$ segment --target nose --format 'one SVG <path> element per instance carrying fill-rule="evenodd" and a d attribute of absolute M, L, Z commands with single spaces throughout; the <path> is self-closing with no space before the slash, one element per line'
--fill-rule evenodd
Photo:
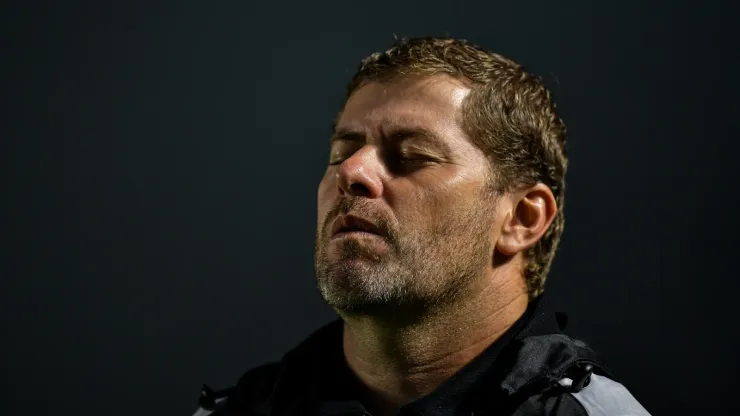
<path fill-rule="evenodd" d="M 340 164 L 336 174 L 339 191 L 342 195 L 348 194 L 354 196 L 361 196 L 369 198 L 377 198 L 381 196 L 383 191 L 383 184 L 381 176 L 383 171 L 383 167 L 378 157 L 378 151 L 372 147 L 366 146 L 356 152 Z"/>

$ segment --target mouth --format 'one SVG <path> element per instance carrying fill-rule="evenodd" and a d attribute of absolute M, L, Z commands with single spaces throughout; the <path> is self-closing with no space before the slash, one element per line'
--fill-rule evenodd
<path fill-rule="evenodd" d="M 340 215 L 335 219 L 331 229 L 331 236 L 329 240 L 328 257 L 332 261 L 341 261 L 371 259 L 377 260 L 389 254 L 391 250 L 391 246 L 387 240 L 383 228 L 377 225 L 372 221 L 352 215 Z"/>
<path fill-rule="evenodd" d="M 379 227 L 370 221 L 355 216 L 345 215 L 337 218 L 333 224 L 331 236 L 332 239 L 341 237 L 352 236 L 360 237 L 365 236 L 379 236 L 381 235 Z"/>

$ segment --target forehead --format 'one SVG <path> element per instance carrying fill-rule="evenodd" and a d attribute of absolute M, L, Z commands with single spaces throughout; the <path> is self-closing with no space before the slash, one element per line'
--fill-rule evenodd
<path fill-rule="evenodd" d="M 337 129 L 361 130 L 368 132 L 396 127 L 412 128 L 417 127 L 436 131 L 441 134 L 452 133 L 457 136 L 460 132 L 459 122 L 463 101 L 470 91 L 463 83 L 449 76 L 437 75 L 435 76 L 402 78 L 387 82 L 371 82 L 361 87 L 350 96 L 337 122 Z"/>

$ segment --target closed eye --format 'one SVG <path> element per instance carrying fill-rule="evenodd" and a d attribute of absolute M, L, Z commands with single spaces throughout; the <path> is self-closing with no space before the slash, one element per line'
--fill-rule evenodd
<path fill-rule="evenodd" d="M 425 156 L 417 155 L 405 155 L 401 154 L 396 156 L 390 156 L 388 161 L 390 165 L 406 165 L 427 163 L 431 163 L 432 161 L 429 157 Z M 339 165 L 347 159 L 345 158 L 338 157 L 328 163 L 330 166 L 334 166 Z"/>

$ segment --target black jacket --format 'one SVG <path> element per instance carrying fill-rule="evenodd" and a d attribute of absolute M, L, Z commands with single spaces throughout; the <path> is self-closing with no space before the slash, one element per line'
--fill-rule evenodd
<path fill-rule="evenodd" d="M 398 416 L 521 415 L 649 415 L 646 411 L 586 344 L 563 333 L 566 321 L 565 315 L 551 312 L 543 295 L 531 303 L 524 315 L 496 342 L 432 393 L 402 408 Z M 194 416 L 370 416 L 353 396 L 357 381 L 347 366 L 342 353 L 342 321 L 337 320 L 316 331 L 277 363 L 268 364 L 248 371 L 233 388 L 216 393 L 204 386 L 199 407 Z"/>

